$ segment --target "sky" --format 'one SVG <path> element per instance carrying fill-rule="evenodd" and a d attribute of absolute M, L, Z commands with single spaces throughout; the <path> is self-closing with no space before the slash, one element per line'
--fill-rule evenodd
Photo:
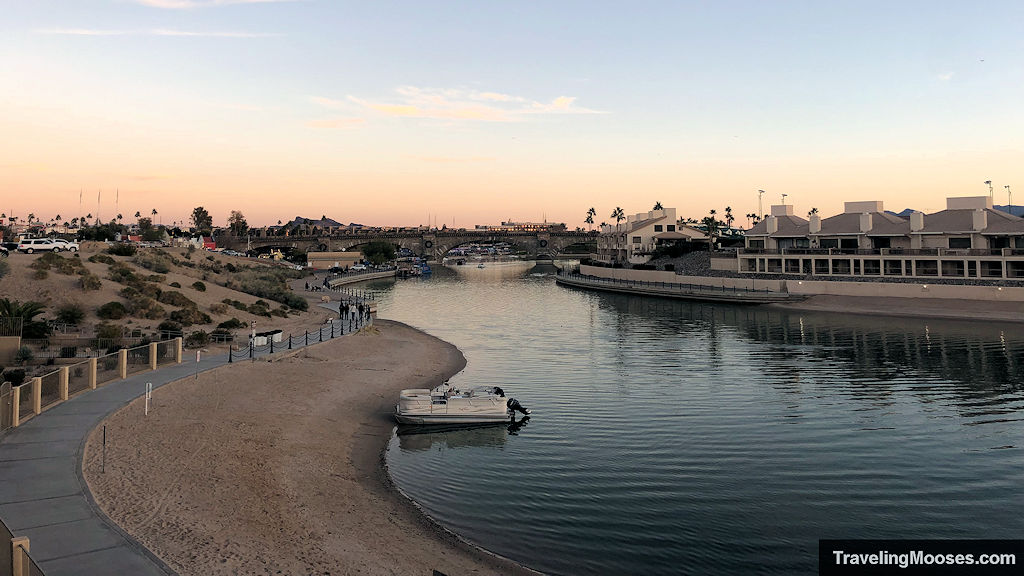
<path fill-rule="evenodd" d="M 237 209 L 256 227 L 301 215 L 383 226 L 495 224 L 504 220 L 564 222 L 573 229 L 593 206 L 600 224 L 619 206 L 628 214 L 649 211 L 656 201 L 694 219 L 730 207 L 741 226 L 758 208 L 758 190 L 764 190 L 763 209 L 786 200 L 799 216 L 816 207 L 823 216 L 841 212 L 844 201 L 883 200 L 887 209 L 942 210 L 946 197 L 987 195 L 991 179 L 997 204 L 1007 204 L 1007 184 L 1024 205 L 1024 2 L 725 0 L 591 1 L 97 0 L 0 0 L 0 212 L 19 216 L 98 215 L 104 220 L 157 210 L 162 223 L 185 222 L 194 207 L 205 206 L 219 226 Z"/>

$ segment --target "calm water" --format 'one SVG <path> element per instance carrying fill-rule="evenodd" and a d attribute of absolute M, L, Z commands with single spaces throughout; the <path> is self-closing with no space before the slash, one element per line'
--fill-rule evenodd
<path fill-rule="evenodd" d="M 1024 531 L 1024 391 L 1024 334 L 1011 326 L 795 313 L 602 294 L 559 287 L 528 264 L 439 269 L 431 280 L 381 283 L 381 316 L 411 324 L 457 345 L 469 359 L 467 369 L 452 382 L 499 385 L 534 411 L 533 419 L 515 433 L 496 428 L 392 437 L 386 460 L 397 483 L 436 519 L 472 542 L 551 574 L 779 574 L 816 573 L 818 538 L 1019 538 Z"/>

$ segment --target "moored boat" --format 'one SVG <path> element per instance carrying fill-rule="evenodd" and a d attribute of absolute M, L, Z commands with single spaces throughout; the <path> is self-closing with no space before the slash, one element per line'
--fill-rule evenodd
<path fill-rule="evenodd" d="M 402 424 L 428 425 L 433 424 L 459 424 L 504 423 L 516 410 L 529 415 L 529 411 L 513 398 L 506 398 L 503 390 L 499 387 L 480 386 L 464 390 L 457 389 L 446 382 L 432 390 L 424 389 L 410 389 L 402 390 L 395 412 L 395 419 Z"/>

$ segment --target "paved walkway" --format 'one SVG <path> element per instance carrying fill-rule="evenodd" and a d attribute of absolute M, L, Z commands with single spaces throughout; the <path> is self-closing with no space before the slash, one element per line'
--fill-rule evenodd
<path fill-rule="evenodd" d="M 47 576 L 124 574 L 136 576 L 175 574 L 163 562 L 123 531 L 96 506 L 82 476 L 82 459 L 85 442 L 90 432 L 110 414 L 142 395 L 147 382 L 152 382 L 154 389 L 176 380 L 223 365 L 227 362 L 227 355 L 204 357 L 197 365 L 194 354 L 185 351 L 182 364 L 172 364 L 154 371 L 140 373 L 77 396 L 46 411 L 0 437 L 0 517 L 16 536 L 27 536 L 30 540 L 30 555 Z"/>

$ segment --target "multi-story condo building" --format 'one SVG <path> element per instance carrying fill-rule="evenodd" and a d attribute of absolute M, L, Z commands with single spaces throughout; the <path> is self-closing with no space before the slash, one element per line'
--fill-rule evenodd
<path fill-rule="evenodd" d="M 824 219 L 813 213 L 808 220 L 793 215 L 793 207 L 789 205 L 771 206 L 771 214 L 747 232 L 744 248 L 737 252 L 737 265 L 740 273 L 846 276 L 981 279 L 1024 278 L 1024 219 L 994 209 L 991 197 L 948 197 L 946 210 L 930 214 L 913 211 L 907 219 L 884 211 L 882 202 L 847 202 L 843 213 Z"/>
<path fill-rule="evenodd" d="M 635 264 L 647 262 L 659 244 L 670 242 L 708 242 L 705 232 L 689 226 L 677 221 L 675 208 L 666 208 L 627 216 L 626 222 L 602 227 L 597 239 L 598 259 L 607 262 L 630 262 Z"/>

